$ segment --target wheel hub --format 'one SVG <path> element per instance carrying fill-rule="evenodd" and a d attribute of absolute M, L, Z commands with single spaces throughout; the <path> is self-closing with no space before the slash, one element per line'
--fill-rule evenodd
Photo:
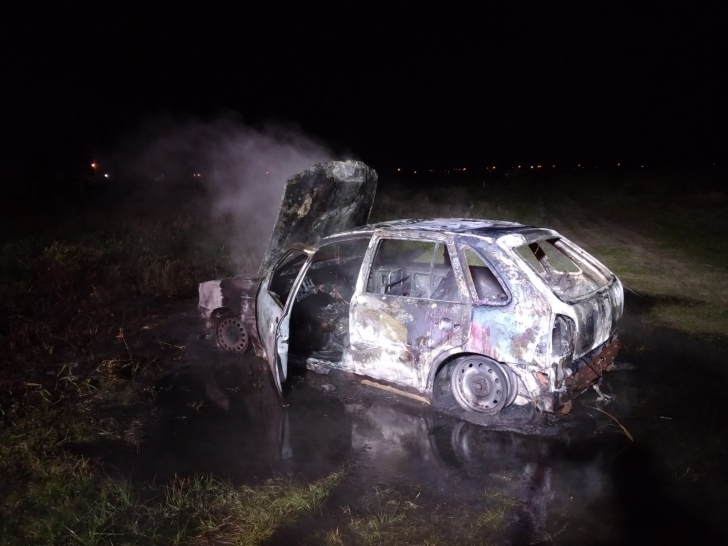
<path fill-rule="evenodd" d="M 487 380 L 480 376 L 473 376 L 469 378 L 470 384 L 469 388 L 476 396 L 480 397 L 487 396 L 490 390 Z"/>

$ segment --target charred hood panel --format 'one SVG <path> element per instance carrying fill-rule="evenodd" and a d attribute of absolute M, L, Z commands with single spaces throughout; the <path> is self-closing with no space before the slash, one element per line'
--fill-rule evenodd
<path fill-rule="evenodd" d="M 287 181 L 278 215 L 267 251 L 264 256 L 259 273 L 261 278 L 269 268 L 294 242 L 313 246 L 324 237 L 362 225 L 367 223 L 374 199 L 377 185 L 377 173 L 361 161 L 333 161 L 319 164 L 303 172 L 296 175 Z"/>

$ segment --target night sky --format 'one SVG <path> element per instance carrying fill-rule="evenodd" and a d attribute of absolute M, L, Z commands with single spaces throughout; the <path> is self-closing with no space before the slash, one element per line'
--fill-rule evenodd
<path fill-rule="evenodd" d="M 5 163 L 63 170 L 84 164 L 100 150 L 112 149 L 122 136 L 148 118 L 162 114 L 208 117 L 231 110 L 252 124 L 275 120 L 294 123 L 342 152 L 349 150 L 379 169 L 527 162 L 600 164 L 618 161 L 655 164 L 724 162 L 727 148 L 726 35 L 722 14 L 687 6 L 636 9 L 608 3 L 543 3 L 444 14 L 421 6 L 405 13 L 373 6 L 314 12 L 308 5 L 293 12 L 282 8 L 263 14 L 241 6 L 215 12 L 187 11 L 179 5 L 165 9 L 119 7 L 115 9 L 49 12 L 14 20 L 4 38 L 2 148 Z"/>

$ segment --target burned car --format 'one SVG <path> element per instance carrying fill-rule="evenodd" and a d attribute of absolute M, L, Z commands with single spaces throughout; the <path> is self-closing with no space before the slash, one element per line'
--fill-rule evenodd
<path fill-rule="evenodd" d="M 245 353 L 249 348 L 268 361 L 279 391 L 288 376 L 289 360 L 301 362 L 312 369 L 335 368 L 366 377 L 379 384 L 432 401 L 435 382 L 445 379 L 458 403 L 466 410 L 492 415 L 511 405 L 533 404 L 541 411 L 553 412 L 594 383 L 613 365 L 619 346 L 616 334 L 623 311 L 623 288 L 618 278 L 586 251 L 553 230 L 509 222 L 474 219 L 439 219 L 405 220 L 366 225 L 376 186 L 376 173 L 359 161 L 322 163 L 288 181 L 273 235 L 259 274 L 201 283 L 199 307 L 220 349 Z"/>

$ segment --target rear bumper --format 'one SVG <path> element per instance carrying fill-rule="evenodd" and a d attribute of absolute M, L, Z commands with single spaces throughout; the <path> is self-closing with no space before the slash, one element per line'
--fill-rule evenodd
<path fill-rule="evenodd" d="M 603 347 L 572 375 L 564 380 L 565 390 L 556 394 L 555 407 L 560 407 L 575 398 L 601 377 L 605 371 L 609 371 L 613 366 L 621 344 L 616 335 L 610 340 Z"/>

